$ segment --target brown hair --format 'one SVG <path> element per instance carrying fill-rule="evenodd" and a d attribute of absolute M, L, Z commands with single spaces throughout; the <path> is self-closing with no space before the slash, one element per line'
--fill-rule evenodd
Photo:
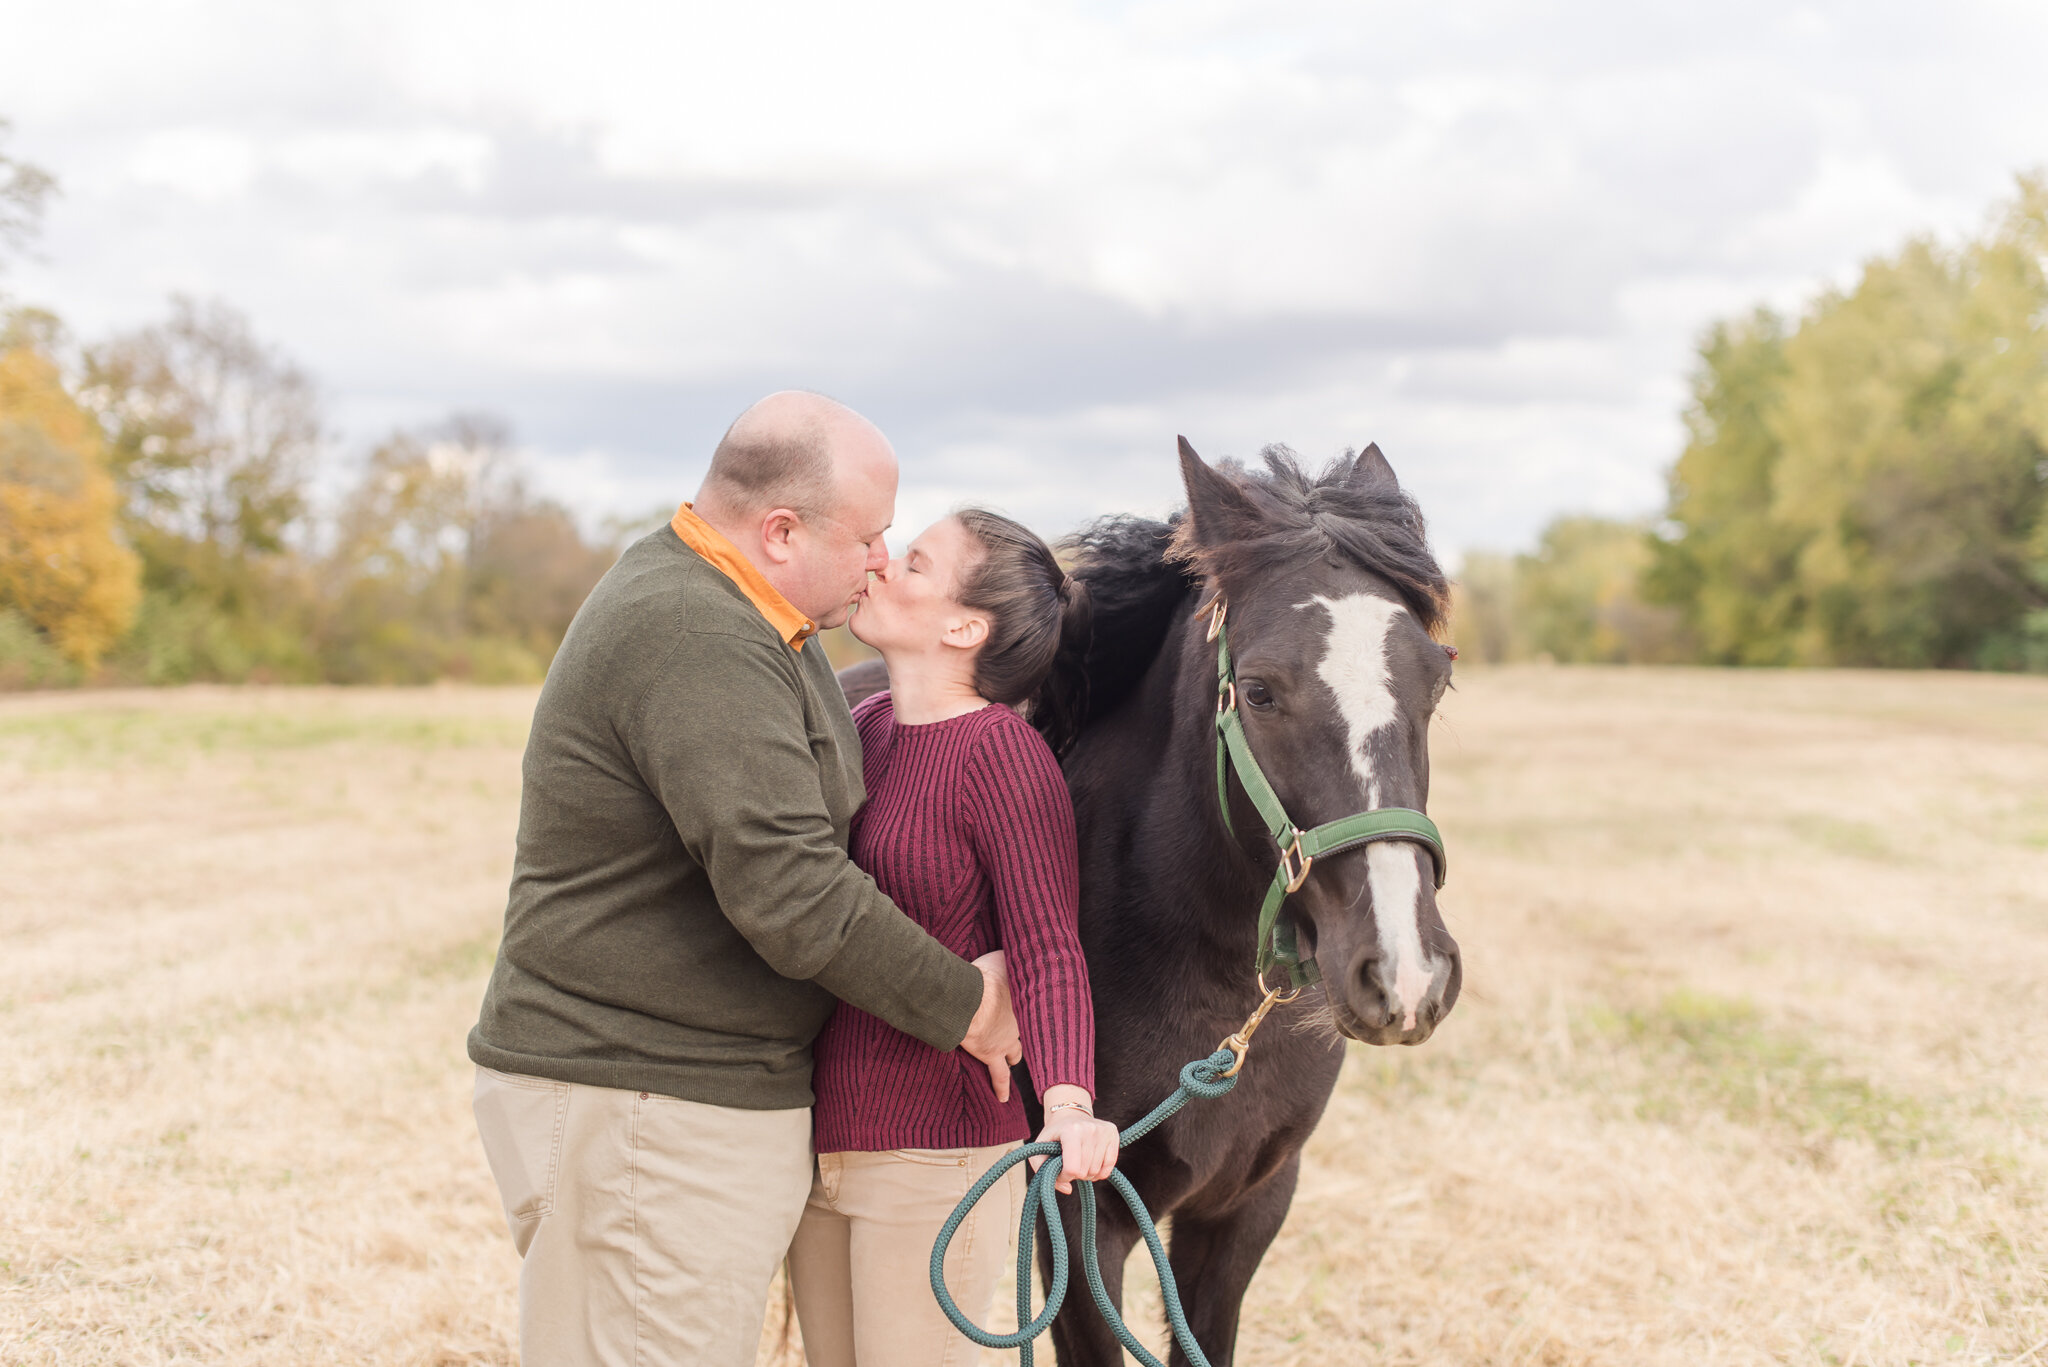
<path fill-rule="evenodd" d="M 1086 586 L 1067 574 L 1045 542 L 1017 521 L 983 509 L 968 507 L 952 514 L 984 552 L 978 563 L 962 574 L 955 593 L 960 604 L 989 614 L 990 632 L 976 660 L 974 680 L 977 693 L 992 702 L 1013 705 L 1030 697 L 1045 680 L 1063 643 L 1078 643 L 1088 632 L 1090 613 Z"/>

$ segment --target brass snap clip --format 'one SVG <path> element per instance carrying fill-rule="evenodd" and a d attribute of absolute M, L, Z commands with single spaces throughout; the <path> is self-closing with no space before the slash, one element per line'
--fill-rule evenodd
<path fill-rule="evenodd" d="M 1263 999 L 1239 1029 L 1223 1041 L 1221 1047 L 1230 1051 L 1235 1061 L 1220 1076 L 1235 1077 L 1243 1066 L 1252 1037 L 1273 1007 L 1291 1002 L 1300 995 L 1299 989 L 1265 988 L 1262 975 L 1258 983 L 1264 991 Z"/>

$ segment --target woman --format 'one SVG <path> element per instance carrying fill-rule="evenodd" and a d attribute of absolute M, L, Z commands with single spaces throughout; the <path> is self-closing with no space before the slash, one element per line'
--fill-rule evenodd
<path fill-rule="evenodd" d="M 1055 759 L 1041 737 L 1011 709 L 1045 679 L 1062 640 L 1085 628 L 1086 602 L 1043 542 L 1013 520 L 969 509 L 933 525 L 872 581 L 850 625 L 887 663 L 891 687 L 856 707 L 869 800 L 852 824 L 851 854 L 904 911 L 962 957 L 1005 952 L 1027 1065 L 1047 1115 L 1038 1139 L 1062 1144 L 1062 1192 L 1075 1180 L 1101 1180 L 1116 1163 L 1117 1129 L 1092 1115 L 1093 1023 L 1086 969 L 1077 937 L 1077 861 L 1071 801 Z M 966 1054 L 940 1052 L 842 1003 L 815 1044 L 815 1183 L 789 1255 L 790 1281 L 809 1360 L 818 1367 L 946 1367 L 973 1362 L 978 1349 L 945 1320 L 928 1286 L 929 1255 L 940 1226 L 969 1186 L 1029 1132 L 1022 1099 Z M 958 1304 L 978 1321 L 986 1311 L 1023 1198 L 1024 1173 L 1015 1167 L 960 1228 L 949 1249 L 946 1280 Z"/>

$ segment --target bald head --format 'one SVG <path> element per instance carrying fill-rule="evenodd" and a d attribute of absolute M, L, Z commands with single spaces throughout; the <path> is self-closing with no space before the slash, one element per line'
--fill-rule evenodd
<path fill-rule="evenodd" d="M 887 566 L 886 530 L 893 520 L 898 475 L 894 451 L 878 428 L 846 406 L 811 392 L 783 391 L 761 400 L 736 419 L 719 444 L 695 503 L 698 514 L 732 543 L 786 599 L 822 627 L 841 625 L 866 586 L 868 574 Z"/>
<path fill-rule="evenodd" d="M 871 422 L 844 405 L 818 394 L 791 390 L 772 394 L 750 407 L 730 426 L 717 447 L 697 500 L 708 512 L 746 519 L 778 506 L 800 513 L 834 517 L 845 498 L 862 486 L 885 482 L 894 490 L 895 456 L 886 438 Z"/>

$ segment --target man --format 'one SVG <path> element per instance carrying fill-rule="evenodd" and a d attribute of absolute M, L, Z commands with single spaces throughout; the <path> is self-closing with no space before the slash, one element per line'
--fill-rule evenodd
<path fill-rule="evenodd" d="M 785 391 L 755 404 L 724 435 L 696 501 L 626 552 L 578 612 L 543 686 L 526 752 L 517 854 L 501 948 L 468 1051 L 478 1066 L 475 1114 L 522 1264 L 519 1326 L 527 1364 L 752 1364 L 768 1289 L 810 1191 L 810 1043 L 840 997 L 942 1050 L 965 1049 L 1007 1096 L 1008 1068 L 1021 1054 L 999 956 L 967 964 L 902 914 L 846 856 L 849 821 L 864 798 L 857 733 L 815 632 L 844 621 L 885 555 L 898 475 L 889 442 L 857 413 L 816 395 Z"/>

